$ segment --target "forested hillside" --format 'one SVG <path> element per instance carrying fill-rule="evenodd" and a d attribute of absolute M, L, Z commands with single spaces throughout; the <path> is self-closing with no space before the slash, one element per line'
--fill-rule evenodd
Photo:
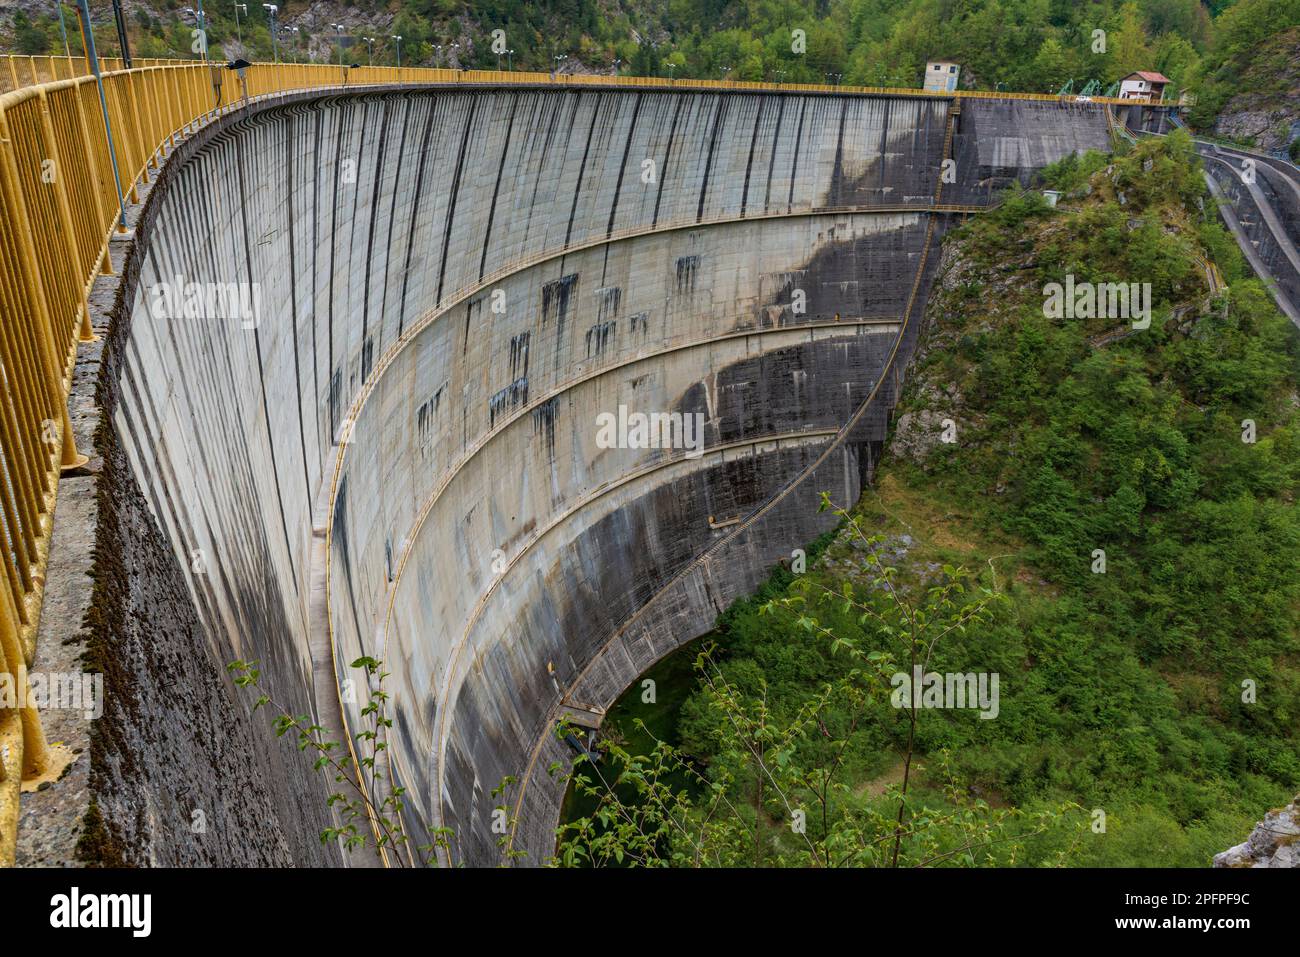
<path fill-rule="evenodd" d="M 719 861 L 806 864 L 808 843 L 831 856 L 852 845 L 854 863 L 888 863 L 872 840 L 902 800 L 910 824 L 900 861 L 946 863 L 953 848 L 967 848 L 965 863 L 1201 866 L 1246 834 L 1265 808 L 1286 804 L 1300 779 L 1300 579 L 1300 401 L 1297 339 L 1212 213 L 1189 138 L 1180 133 L 1114 158 L 1093 154 L 1048 168 L 1045 179 L 1065 195 L 1054 210 L 1036 193 L 1017 194 L 950 237 L 888 456 L 840 536 L 811 550 L 809 571 L 779 570 L 763 592 L 724 615 L 700 678 L 683 677 L 679 661 L 651 672 L 682 705 L 646 703 L 636 686 L 601 733 L 616 745 L 602 779 L 631 781 L 623 794 L 635 808 L 664 762 L 695 813 L 711 815 L 691 842 L 720 842 Z M 1001 699 L 991 720 L 960 706 L 921 710 L 917 721 L 872 684 L 876 670 L 908 672 L 907 637 L 915 620 L 932 627 L 921 647 L 927 671 L 997 673 Z M 1110 319 L 1050 317 L 1043 290 L 1069 273 L 1080 283 L 1151 282 L 1151 327 Z M 755 844 L 737 852 L 719 832 L 732 814 Z M 678 837 L 667 837 L 646 858 L 684 863 Z M 791 808 L 809 807 L 806 841 L 784 824 Z M 598 855 L 608 848 L 582 829 L 592 817 L 571 828 Z M 599 783 L 573 813 L 596 807 Z"/>

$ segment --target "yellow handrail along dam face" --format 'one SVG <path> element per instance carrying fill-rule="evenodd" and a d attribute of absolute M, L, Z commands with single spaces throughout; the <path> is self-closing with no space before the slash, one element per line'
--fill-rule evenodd
<path fill-rule="evenodd" d="M 415 844 L 441 826 L 455 831 L 457 860 L 485 864 L 499 859 L 491 790 L 512 775 L 513 846 L 541 864 L 563 795 L 544 770 L 564 753 L 549 731 L 564 711 L 600 712 L 651 662 L 710 627 L 717 613 L 823 528 L 817 494 L 854 498 L 884 434 L 947 226 L 988 204 L 994 190 L 1074 150 L 1107 146 L 1107 119 L 1101 106 L 1027 96 L 951 94 L 616 77 L 264 64 L 236 73 L 189 62 L 106 72 L 102 87 L 63 58 L 15 58 L 0 105 L 0 360 L 8 389 L 0 417 L 6 588 L 0 590 L 0 669 L 17 681 L 31 662 L 59 472 L 80 464 L 65 403 L 79 340 L 91 338 L 89 298 L 96 281 L 119 284 L 101 375 L 101 542 L 111 534 L 116 555 L 96 554 L 99 637 L 118 659 L 104 717 L 105 768 L 95 799 L 127 862 L 337 863 L 316 836 L 329 823 L 322 781 L 252 715 L 223 670 L 233 658 L 260 660 L 266 688 L 291 711 L 355 730 L 370 692 L 348 663 L 365 654 L 385 660 L 396 716 L 389 749 Z M 31 708 L 0 711 L 0 742 L 8 746 L 0 792 L 0 858 L 11 858 L 18 780 L 44 761 L 39 722 Z M 658 411 L 703 424 L 700 450 L 607 446 L 595 423 L 622 410 Z M 129 229 L 120 277 L 108 255 L 124 204 Z M 117 195 L 103 111 L 113 131 L 123 195 Z M 190 806 L 205 809 L 206 831 L 190 829 Z"/>

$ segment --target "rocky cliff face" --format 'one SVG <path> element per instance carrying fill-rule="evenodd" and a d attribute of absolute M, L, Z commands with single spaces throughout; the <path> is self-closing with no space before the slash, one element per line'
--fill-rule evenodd
<path fill-rule="evenodd" d="M 1213 862 L 1214 867 L 1229 868 L 1300 868 L 1300 794 L 1295 801 L 1283 808 L 1270 811 L 1254 829 L 1246 841 L 1215 856 Z"/>
<path fill-rule="evenodd" d="M 1264 151 L 1282 150 L 1300 134 L 1300 28 L 1294 28 L 1278 35 L 1265 45 L 1243 77 L 1240 92 L 1225 104 L 1212 129 L 1215 135 L 1253 144 Z"/>

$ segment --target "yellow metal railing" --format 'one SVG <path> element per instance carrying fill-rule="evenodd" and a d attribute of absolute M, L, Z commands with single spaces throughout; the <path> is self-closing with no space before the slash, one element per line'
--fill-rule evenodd
<path fill-rule="evenodd" d="M 47 754 L 36 711 L 28 699 L 26 670 L 33 658 L 59 472 L 85 463 L 74 442 L 66 403 L 78 341 L 93 341 L 87 298 L 97 275 L 113 272 L 108 247 L 123 204 L 137 200 L 137 185 L 148 183 L 178 139 L 208 120 L 253 99 L 290 91 L 381 84 L 504 84 L 560 87 L 631 86 L 689 90 L 776 91 L 1061 101 L 1057 96 L 963 91 L 953 94 L 882 88 L 609 76 L 555 75 L 531 72 L 342 66 L 338 64 L 255 64 L 241 77 L 218 62 L 138 60 L 132 70 L 115 69 L 121 62 L 101 58 L 103 97 L 84 57 L 0 57 L 0 126 L 0 426 L 0 550 L 4 584 L 0 589 L 0 866 L 13 861 L 19 780 L 42 771 Z M 106 109 L 122 183 L 120 196 L 103 119 Z"/>
<path fill-rule="evenodd" d="M 464 70 L 441 68 L 343 67 L 336 63 L 284 64 L 257 64 L 255 70 L 281 70 L 286 78 L 294 72 L 319 79 L 318 85 L 357 85 L 377 83 L 499 83 L 531 85 L 655 87 L 669 89 L 721 89 L 741 91 L 823 92 L 845 94 L 933 97 L 941 99 L 987 99 L 1134 105 L 1135 100 L 1105 97 L 966 90 L 948 92 L 892 87 L 851 86 L 824 84 L 787 84 L 770 82 L 626 76 L 563 74 L 524 71 Z M 0 57 L 0 93 L 56 80 L 86 76 L 90 72 L 85 57 L 11 55 Z M 190 59 L 135 59 L 135 69 L 162 66 L 201 67 L 201 61 Z M 113 58 L 100 58 L 103 72 L 121 71 L 123 61 Z M 1173 104 L 1143 102 L 1143 105 L 1161 107 Z M 215 68 L 225 66 L 219 59 L 210 61 Z M 292 87 L 276 84 L 280 90 Z"/>
<path fill-rule="evenodd" d="M 87 299 L 97 275 L 113 272 L 108 248 L 123 204 L 136 201 L 138 184 L 148 184 L 177 140 L 202 123 L 252 99 L 290 90 L 366 84 L 456 82 L 458 71 L 381 68 L 343 69 L 336 65 L 259 64 L 248 68 L 243 78 L 221 66 L 186 60 L 103 73 L 103 104 L 95 76 L 86 76 L 84 59 L 60 57 L 11 57 L 0 59 L 0 75 L 16 88 L 0 95 L 0 419 L 0 789 L 0 866 L 14 861 L 19 781 L 43 772 L 48 753 L 34 704 L 29 698 L 27 670 L 33 660 L 59 474 L 85 463 L 74 442 L 67 401 L 78 341 L 94 341 Z M 106 110 L 123 190 L 119 196 L 103 117 Z"/>
<path fill-rule="evenodd" d="M 59 80 L 87 76 L 93 72 L 85 56 L 31 56 L 9 55 L 0 58 L 0 93 Z M 132 62 L 137 68 L 168 65 L 192 65 L 195 61 L 174 59 L 137 59 Z M 123 61 L 117 58 L 100 58 L 101 72 L 109 72 L 123 69 Z"/>

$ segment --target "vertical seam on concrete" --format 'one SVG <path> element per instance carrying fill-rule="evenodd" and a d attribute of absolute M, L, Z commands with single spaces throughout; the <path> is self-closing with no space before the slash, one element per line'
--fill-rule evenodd
<path fill-rule="evenodd" d="M 582 160 L 574 190 L 573 201 L 567 223 L 564 243 L 562 248 L 568 248 L 570 241 L 577 208 L 581 198 L 582 187 L 589 157 L 591 144 L 597 123 L 602 102 L 602 94 L 598 93 L 592 110 L 592 117 L 587 136 Z"/>
<path fill-rule="evenodd" d="M 511 95 L 511 104 L 506 132 L 495 182 L 491 202 L 488 208 L 488 216 L 482 246 L 478 276 L 478 281 L 481 282 L 485 271 L 486 262 L 500 189 L 507 157 L 508 157 L 512 140 L 513 127 L 518 101 L 518 94 Z"/>
<path fill-rule="evenodd" d="M 538 190 L 544 178 L 541 174 L 541 169 L 551 154 L 550 147 L 555 134 L 556 120 L 565 103 L 571 103 L 573 107 L 569 122 L 565 127 L 571 130 L 572 126 L 572 120 L 576 113 L 579 101 L 579 94 L 572 92 L 570 97 L 557 96 L 551 99 L 551 113 L 541 151 L 541 158 L 538 164 L 539 174 L 533 177 L 533 187 L 527 207 L 529 211 L 528 223 L 531 228 L 532 212 L 536 207 L 536 199 Z"/>
<path fill-rule="evenodd" d="M 402 122 L 402 131 L 396 158 L 396 168 L 394 174 L 388 218 L 388 231 L 385 247 L 385 272 L 379 317 L 380 330 L 376 353 L 382 355 L 384 342 L 383 335 L 388 314 L 387 305 L 388 292 L 391 285 L 390 278 L 392 270 L 392 246 L 396 215 L 397 200 L 402 182 L 402 175 L 407 137 L 414 100 L 406 98 L 402 100 L 403 117 Z"/>
<path fill-rule="evenodd" d="M 843 150 L 848 101 L 844 100 L 841 105 L 841 113 L 838 125 L 836 149 L 833 165 L 830 188 L 828 198 L 828 205 L 833 206 L 843 205 L 844 198 L 843 194 L 844 188 Z"/>
<path fill-rule="evenodd" d="M 297 277 L 296 249 L 294 238 L 295 219 L 294 212 L 294 159 L 293 154 L 294 132 L 296 128 L 294 109 L 286 110 L 285 136 L 284 145 L 285 150 L 287 223 L 289 258 L 288 282 L 290 295 L 291 322 L 289 327 L 292 339 L 300 444 L 304 482 L 305 501 L 311 502 L 312 494 L 305 444 L 305 429 L 303 424 L 302 383 L 299 350 L 297 297 L 296 293 Z M 261 317 L 255 316 L 255 321 L 259 321 Z"/>
<path fill-rule="evenodd" d="M 765 98 L 759 97 L 758 104 L 749 149 L 743 186 L 741 196 L 740 218 L 744 219 L 748 206 L 748 197 L 753 163 L 757 140 L 765 103 Z"/>
<path fill-rule="evenodd" d="M 719 135 L 729 107 L 729 99 L 724 96 L 719 96 L 717 109 L 714 120 L 700 193 L 697 211 L 697 222 L 702 221 L 704 213 L 711 174 Z"/>
<path fill-rule="evenodd" d="M 675 98 L 675 107 L 662 167 L 658 172 L 659 187 L 656 196 L 656 202 L 651 224 L 652 229 L 657 225 L 664 188 L 666 182 L 667 170 L 675 142 L 675 135 L 681 111 L 686 98 L 680 95 Z"/>
<path fill-rule="evenodd" d="M 384 162 L 388 140 L 388 127 L 392 104 L 390 100 L 385 97 L 378 143 L 373 187 L 369 209 L 369 221 L 367 230 L 366 261 L 363 286 L 361 292 L 362 308 L 361 365 L 361 383 L 369 377 L 372 347 L 368 347 L 369 331 L 368 326 L 371 280 L 373 266 L 378 212 L 385 172 Z M 382 312 L 379 320 L 382 337 Z M 363 142 L 361 155 L 365 155 Z"/>
<path fill-rule="evenodd" d="M 342 160 L 342 130 L 345 116 L 351 113 L 351 104 L 345 101 L 337 111 L 335 142 L 335 156 L 333 188 L 331 192 L 330 259 L 328 282 L 329 288 L 327 311 L 327 325 L 329 384 L 330 431 L 329 438 L 332 446 L 338 427 L 336 404 L 334 400 L 334 384 L 336 373 L 334 357 L 334 313 L 337 247 L 337 235 L 339 196 L 339 177 Z"/>
<path fill-rule="evenodd" d="M 878 170 L 878 187 L 882 192 L 885 188 L 886 179 L 887 152 L 891 102 L 885 99 L 881 113 L 881 119 L 879 149 L 880 160 Z"/>
<path fill-rule="evenodd" d="M 460 185 L 464 167 L 465 154 L 477 107 L 477 97 L 472 95 L 469 99 L 468 109 L 449 197 L 449 203 L 444 225 L 443 247 L 440 261 L 438 285 L 434 303 L 441 302 L 444 287 L 447 259 Z"/>
<path fill-rule="evenodd" d="M 300 593 L 297 565 L 288 531 L 275 448 L 276 431 L 270 420 L 266 390 L 264 364 L 260 344 L 260 331 L 255 322 L 253 330 L 255 350 L 257 357 L 262 410 L 267 429 L 267 447 L 271 461 L 271 468 L 287 553 L 295 595 Z M 235 147 L 235 165 L 238 175 L 240 202 L 240 217 L 244 241 L 244 261 L 249 283 L 253 281 L 253 272 L 251 260 L 251 244 L 249 239 L 247 211 L 247 190 L 243 159 L 245 151 L 242 136 L 233 139 Z"/>
<path fill-rule="evenodd" d="M 362 160 L 365 155 L 367 136 L 370 127 L 369 116 L 372 104 L 370 100 L 360 102 L 359 138 L 353 170 L 352 197 L 352 211 L 348 221 L 349 233 L 347 248 L 347 268 L 346 302 L 350 310 L 353 304 L 353 275 L 352 262 L 358 247 L 356 240 L 359 204 L 362 191 L 360 180 L 362 173 Z M 351 355 L 345 357 L 348 366 L 361 372 L 355 387 L 358 391 L 365 382 L 365 317 L 364 312 L 367 299 L 363 286 L 361 293 L 363 316 L 363 326 L 361 340 L 357 343 L 356 362 L 354 367 L 350 361 Z M 366 277 L 369 271 L 369 255 L 367 254 Z"/>
<path fill-rule="evenodd" d="M 423 134 L 417 176 L 415 197 L 417 197 L 410 215 L 399 312 L 398 340 L 404 334 L 404 320 L 409 287 L 410 268 L 414 247 L 414 240 L 419 220 L 418 197 L 425 195 L 424 184 L 427 167 L 429 144 L 436 114 L 436 103 L 430 98 L 428 116 Z"/>
<path fill-rule="evenodd" d="M 319 349 L 317 336 L 318 314 L 316 307 L 319 249 L 319 220 L 320 162 L 312 167 L 312 226 L 311 239 L 312 259 L 311 306 L 310 310 L 312 335 L 313 393 L 315 410 L 318 462 L 323 474 L 326 458 L 327 443 L 321 441 L 321 434 L 319 374 Z M 315 116 L 313 156 L 320 157 L 321 133 L 323 114 L 318 101 L 310 106 Z"/>
<path fill-rule="evenodd" d="M 792 212 L 795 185 L 797 176 L 806 109 L 808 100 L 802 98 L 794 146 L 792 153 L 793 160 L 791 168 L 789 192 L 787 202 L 787 213 Z"/>
<path fill-rule="evenodd" d="M 612 236 L 616 218 L 618 205 L 630 151 L 635 133 L 637 119 L 643 101 L 644 93 L 639 92 L 635 101 L 622 160 L 619 170 L 607 225 L 606 238 Z"/>
<path fill-rule="evenodd" d="M 763 208 L 765 213 L 769 210 L 770 204 L 773 172 L 781 133 L 781 127 L 787 101 L 786 96 L 781 96 L 779 100 L 780 104 L 775 124 L 768 168 Z"/>

